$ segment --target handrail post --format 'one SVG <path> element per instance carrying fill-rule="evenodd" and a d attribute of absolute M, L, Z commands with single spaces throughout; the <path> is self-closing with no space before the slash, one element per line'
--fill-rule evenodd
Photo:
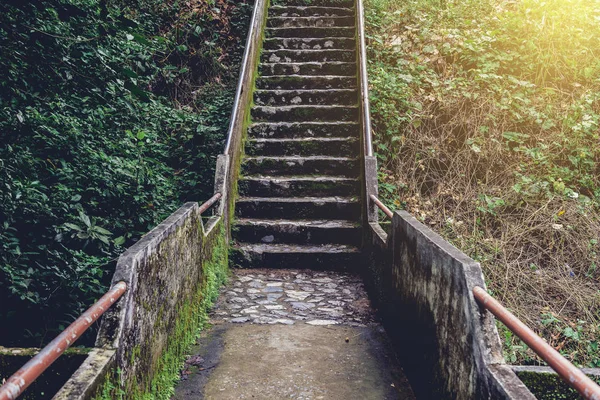
<path fill-rule="evenodd" d="M 0 388 L 0 400 L 14 400 L 57 359 L 113 304 L 126 292 L 127 284 L 122 281 L 116 284 L 90 308 L 78 318 L 73 323 L 7 380 Z"/>

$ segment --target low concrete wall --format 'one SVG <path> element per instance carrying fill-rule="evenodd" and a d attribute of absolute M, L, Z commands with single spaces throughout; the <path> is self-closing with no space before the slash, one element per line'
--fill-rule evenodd
<path fill-rule="evenodd" d="M 390 235 L 386 235 L 378 224 L 372 223 L 368 229 L 364 252 L 369 256 L 365 278 L 372 299 L 380 312 L 387 330 L 396 346 L 399 356 L 418 398 L 455 399 L 530 399 L 535 398 L 504 362 L 493 316 L 489 313 L 483 313 L 473 298 L 472 291 L 474 286 L 486 287 L 480 266 L 406 212 L 395 212 Z"/>
<path fill-rule="evenodd" d="M 222 218 L 214 217 L 207 222 L 206 231 L 203 224 L 197 203 L 187 203 L 120 256 L 112 282 L 126 281 L 128 288 L 127 293 L 103 316 L 96 344 L 98 351 L 93 352 L 57 395 L 55 399 L 76 399 L 89 397 L 106 377 L 106 370 L 120 371 L 117 378 L 127 394 L 137 394 L 149 391 L 152 380 L 161 367 L 161 358 L 169 346 L 177 346 L 176 340 L 181 340 L 182 329 L 193 331 L 197 326 L 180 327 L 180 322 L 188 320 L 195 309 L 199 309 L 208 274 L 218 273 L 214 268 L 221 268 L 223 275 L 227 267 L 225 234 L 222 228 Z M 214 265 L 214 251 L 223 251 L 222 265 Z"/>

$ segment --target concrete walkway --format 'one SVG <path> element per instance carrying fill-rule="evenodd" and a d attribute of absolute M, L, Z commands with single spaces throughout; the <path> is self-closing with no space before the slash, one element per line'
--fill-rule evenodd
<path fill-rule="evenodd" d="M 279 270 L 236 270 L 228 286 L 222 293 L 213 312 L 211 329 L 205 331 L 187 362 L 173 399 L 414 399 L 413 394 L 391 350 L 384 331 L 373 319 L 373 314 L 359 279 L 347 274 L 307 271 Z"/>

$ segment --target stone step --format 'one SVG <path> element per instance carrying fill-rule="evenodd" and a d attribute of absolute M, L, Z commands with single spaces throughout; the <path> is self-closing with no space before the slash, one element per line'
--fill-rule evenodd
<path fill-rule="evenodd" d="M 361 242 L 361 234 L 360 225 L 356 222 L 344 220 L 281 220 L 259 219 L 237 219 L 232 230 L 234 240 L 239 242 L 254 243 L 281 244 L 345 244 L 359 246 Z"/>
<path fill-rule="evenodd" d="M 303 50 L 340 49 L 355 49 L 356 44 L 354 38 L 350 37 L 345 38 L 343 37 L 327 37 L 325 38 L 269 38 L 264 40 L 263 45 L 263 49 L 268 50 L 291 49 Z"/>
<path fill-rule="evenodd" d="M 356 90 L 352 89 L 330 89 L 328 90 L 256 90 L 254 93 L 254 104 L 259 105 L 279 106 L 288 105 L 318 105 L 322 104 L 337 105 L 356 105 L 358 100 L 358 94 Z"/>
<path fill-rule="evenodd" d="M 310 16 L 306 17 L 269 17 L 267 20 L 267 27 L 274 28 L 290 28 L 313 27 L 354 27 L 355 21 L 354 16 L 327 17 L 321 16 Z"/>
<path fill-rule="evenodd" d="M 297 106 L 281 106 L 277 107 L 265 106 L 256 106 L 251 109 L 251 116 L 254 121 L 288 122 L 297 121 L 354 121 L 358 120 L 358 106 L 316 105 L 303 105 Z"/>
<path fill-rule="evenodd" d="M 271 6 L 305 6 L 328 7 L 337 7 L 350 8 L 354 7 L 355 0 L 274 0 L 271 2 Z"/>
<path fill-rule="evenodd" d="M 302 6 L 273 6 L 269 8 L 269 17 L 277 16 L 282 17 L 298 17 L 321 16 L 354 16 L 354 8 L 328 7 Z"/>
<path fill-rule="evenodd" d="M 246 154 L 252 156 L 315 156 L 320 155 L 324 156 L 345 157 L 350 157 L 355 156 L 359 153 L 360 144 L 358 138 L 302 138 L 298 139 L 251 139 L 246 142 Z"/>
<path fill-rule="evenodd" d="M 238 183 L 238 189 L 240 196 L 255 197 L 317 197 L 324 196 L 328 197 L 335 196 L 358 196 L 360 193 L 359 181 L 355 178 L 350 178 L 330 176 L 316 176 L 311 175 L 307 176 L 274 177 L 272 176 L 247 176 L 241 177 Z"/>
<path fill-rule="evenodd" d="M 347 38 L 350 37 L 354 37 L 356 31 L 354 27 L 317 27 L 275 28 L 271 27 L 265 29 L 265 38 L 316 38 L 339 37 Z"/>
<path fill-rule="evenodd" d="M 329 175 L 349 177 L 357 177 L 359 174 L 359 164 L 358 160 L 353 158 L 339 157 L 316 156 L 304 157 L 295 156 L 287 157 L 247 157 L 243 160 L 242 167 L 242 175 L 276 175 L 280 176 L 301 175 Z"/>
<path fill-rule="evenodd" d="M 230 266 L 234 267 L 249 268 L 307 269 L 335 271 L 355 271 L 359 269 L 361 258 L 359 249 L 355 246 L 330 244 L 324 245 L 290 245 L 246 244 L 242 243 L 232 246 L 229 259 Z"/>
<path fill-rule="evenodd" d="M 261 62 L 268 63 L 293 63 L 316 62 L 355 62 L 355 52 L 350 50 L 325 49 L 327 50 L 263 50 Z"/>
<path fill-rule="evenodd" d="M 268 138 L 295 138 L 318 137 L 359 137 L 359 133 L 360 127 L 358 122 L 348 121 L 341 122 L 338 121 L 334 122 L 255 122 L 249 127 L 248 134 L 251 137 Z"/>
<path fill-rule="evenodd" d="M 261 76 L 278 75 L 286 75 L 290 74 L 303 75 L 311 75 L 316 76 L 321 75 L 352 76 L 356 75 L 357 68 L 356 63 L 352 62 L 306 62 L 304 63 L 261 63 L 259 66 L 259 72 Z"/>
<path fill-rule="evenodd" d="M 323 75 L 319 76 L 301 75 L 275 75 L 256 78 L 256 87 L 259 89 L 274 90 L 290 90 L 313 89 L 341 89 L 356 88 L 357 82 L 355 76 L 345 76 Z"/>
<path fill-rule="evenodd" d="M 237 218 L 282 219 L 325 219 L 358 220 L 361 212 L 360 203 L 357 197 L 283 197 L 279 198 L 269 197 L 243 197 L 236 200 L 235 213 Z"/>

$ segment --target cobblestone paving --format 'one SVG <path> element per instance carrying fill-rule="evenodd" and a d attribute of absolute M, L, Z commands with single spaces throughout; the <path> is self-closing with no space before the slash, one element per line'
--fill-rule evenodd
<path fill-rule="evenodd" d="M 279 324 L 292 325 L 298 323 L 313 325 L 337 325 L 364 326 L 372 321 L 372 311 L 360 278 L 354 275 L 328 272 L 318 272 L 307 270 L 254 270 L 234 270 L 227 286 L 222 292 L 211 315 L 211 322 L 216 324 L 225 322 L 263 324 Z"/>

